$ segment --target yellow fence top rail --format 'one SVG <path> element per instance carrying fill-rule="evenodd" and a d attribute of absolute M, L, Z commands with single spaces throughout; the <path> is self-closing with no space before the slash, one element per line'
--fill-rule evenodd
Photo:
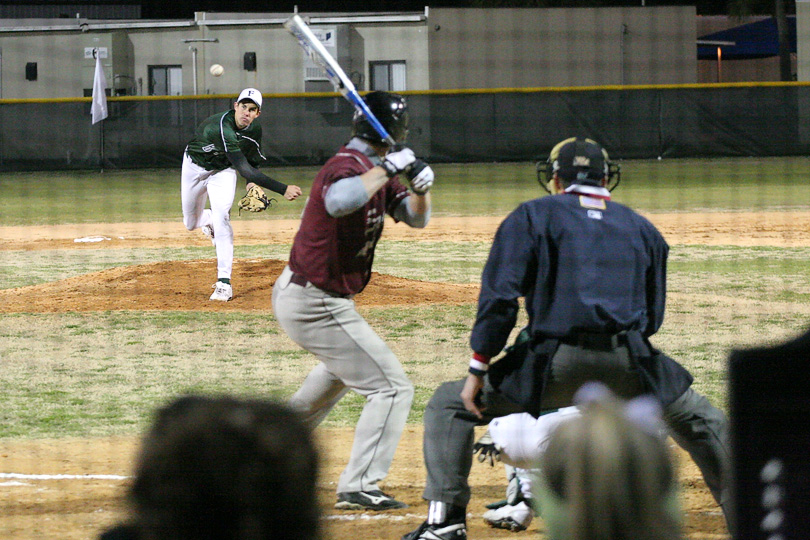
<path fill-rule="evenodd" d="M 810 86 L 810 82 L 773 82 L 704 83 L 643 85 L 614 85 L 592 86 L 549 87 L 496 88 L 490 89 L 460 89 L 405 91 L 399 92 L 404 95 L 470 95 L 474 94 L 572 92 L 612 91 L 663 90 L 694 89 L 709 89 L 773 87 L 803 87 Z M 216 94 L 169 96 L 123 96 L 107 97 L 107 101 L 116 102 L 223 99 L 236 99 L 238 92 L 231 94 Z M 92 103 L 92 97 L 66 97 L 57 98 L 0 99 L 0 105 L 6 104 L 59 103 Z M 325 97 L 338 97 L 342 95 L 337 92 L 309 92 L 307 93 L 268 93 L 263 95 L 265 99 L 280 98 Z M 369 93 L 364 91 L 359 94 Z"/>

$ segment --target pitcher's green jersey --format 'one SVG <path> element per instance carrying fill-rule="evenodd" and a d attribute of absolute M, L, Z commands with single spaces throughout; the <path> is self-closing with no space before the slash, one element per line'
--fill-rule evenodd
<path fill-rule="evenodd" d="M 227 169 L 232 166 L 225 153 L 241 151 L 252 166 L 257 167 L 266 160 L 261 153 L 261 145 L 262 129 L 257 121 L 252 122 L 246 129 L 238 129 L 235 122 L 235 110 L 231 110 L 213 115 L 206 119 L 197 127 L 194 139 L 190 141 L 187 147 L 187 153 L 193 162 L 207 170 L 216 171 Z"/>

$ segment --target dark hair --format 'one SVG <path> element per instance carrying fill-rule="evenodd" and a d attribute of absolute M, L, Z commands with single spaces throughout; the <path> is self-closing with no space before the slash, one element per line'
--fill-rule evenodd
<path fill-rule="evenodd" d="M 273 402 L 222 397 L 187 396 L 176 400 L 158 411 L 153 425 L 144 438 L 130 495 L 135 508 L 135 526 L 144 540 L 228 540 L 314 540 L 320 536 L 316 488 L 318 458 L 311 432 L 291 409 Z"/>

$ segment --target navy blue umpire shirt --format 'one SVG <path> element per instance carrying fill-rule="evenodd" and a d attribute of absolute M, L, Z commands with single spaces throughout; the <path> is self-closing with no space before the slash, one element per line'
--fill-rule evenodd
<path fill-rule="evenodd" d="M 517 320 L 520 297 L 524 297 L 529 320 L 529 330 L 533 338 L 565 338 L 580 332 L 616 333 L 625 330 L 636 330 L 646 338 L 657 332 L 663 322 L 666 290 L 666 266 L 669 247 L 658 230 L 649 221 L 626 206 L 611 201 L 608 189 L 573 184 L 562 194 L 543 197 L 522 203 L 500 225 L 495 237 L 483 272 L 476 320 L 471 333 L 471 347 L 474 352 L 493 358 L 502 351 Z"/>

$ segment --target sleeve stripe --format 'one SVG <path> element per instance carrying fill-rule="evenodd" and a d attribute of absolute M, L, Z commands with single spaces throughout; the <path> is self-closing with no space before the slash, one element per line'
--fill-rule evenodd
<path fill-rule="evenodd" d="M 230 151 L 227 144 L 224 134 L 224 118 L 227 114 L 227 112 L 221 115 L 220 120 L 220 132 L 222 139 L 223 147 L 226 152 Z"/>
<path fill-rule="evenodd" d="M 266 157 L 262 154 L 260 146 L 258 142 L 252 138 L 243 135 L 242 138 L 248 140 L 252 142 L 256 145 L 258 153 L 263 160 L 266 160 Z"/>

